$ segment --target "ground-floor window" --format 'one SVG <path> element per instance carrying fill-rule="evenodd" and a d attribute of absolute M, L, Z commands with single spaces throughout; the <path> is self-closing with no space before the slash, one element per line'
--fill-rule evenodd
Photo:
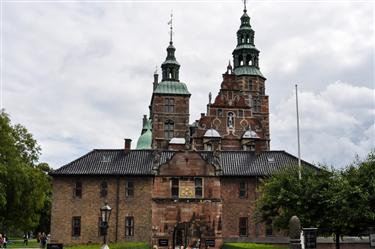
<path fill-rule="evenodd" d="M 134 236 L 134 217 L 130 216 L 125 218 L 125 236 Z"/>
<path fill-rule="evenodd" d="M 239 220 L 239 236 L 247 236 L 248 234 L 248 217 L 240 217 Z"/>
<path fill-rule="evenodd" d="M 272 220 L 270 219 L 269 218 L 266 222 L 265 227 L 266 236 L 271 236 L 273 235 Z"/>
<path fill-rule="evenodd" d="M 80 236 L 81 228 L 81 217 L 79 216 L 74 216 L 76 217 L 72 217 L 72 235 L 73 237 L 77 237 Z"/>

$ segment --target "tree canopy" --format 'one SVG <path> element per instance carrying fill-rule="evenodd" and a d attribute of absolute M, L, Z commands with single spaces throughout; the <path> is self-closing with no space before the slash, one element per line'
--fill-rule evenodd
<path fill-rule="evenodd" d="M 18 124 L 12 125 L 9 116 L 2 110 L 0 113 L 0 221 L 1 229 L 5 231 L 16 228 L 26 231 L 33 229 L 38 225 L 41 213 L 50 199 L 51 186 L 49 177 L 46 172 L 49 168 L 48 164 L 44 163 L 40 165 L 38 161 L 41 151 L 40 147 L 37 142 L 24 126 Z"/>
<path fill-rule="evenodd" d="M 256 204 L 256 220 L 261 221 L 272 220 L 275 227 L 279 229 L 287 229 L 289 220 L 293 215 L 297 215 L 300 219 L 303 227 L 317 227 L 320 235 L 330 235 L 335 234 L 337 243 L 340 235 L 359 235 L 364 233 L 368 227 L 375 225 L 375 155 L 372 151 L 365 160 L 357 160 L 346 168 L 341 170 L 329 169 L 325 167 L 318 171 L 314 171 L 306 168 L 302 169 L 302 180 L 298 179 L 298 167 L 292 165 L 284 170 L 264 179 L 263 183 L 260 190 L 261 194 Z"/>

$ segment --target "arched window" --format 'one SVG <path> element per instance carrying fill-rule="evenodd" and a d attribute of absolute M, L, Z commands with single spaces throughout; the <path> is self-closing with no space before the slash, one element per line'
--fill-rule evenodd
<path fill-rule="evenodd" d="M 165 138 L 169 140 L 173 138 L 174 136 L 174 122 L 171 120 L 167 120 L 164 125 L 164 130 Z"/>
<path fill-rule="evenodd" d="M 206 151 L 212 151 L 213 149 L 212 148 L 212 144 L 210 143 L 206 143 L 205 146 L 204 145 Z"/>
<path fill-rule="evenodd" d="M 251 65 L 251 57 L 252 56 L 248 55 L 246 57 L 246 65 Z"/>
<path fill-rule="evenodd" d="M 243 66 L 243 59 L 242 55 L 239 55 L 238 59 L 240 67 L 241 66 Z"/>
<path fill-rule="evenodd" d="M 233 128 L 234 126 L 234 114 L 231 112 L 229 112 L 227 116 L 227 127 L 229 128 Z"/>
<path fill-rule="evenodd" d="M 249 43 L 249 35 L 246 35 L 246 43 Z"/>

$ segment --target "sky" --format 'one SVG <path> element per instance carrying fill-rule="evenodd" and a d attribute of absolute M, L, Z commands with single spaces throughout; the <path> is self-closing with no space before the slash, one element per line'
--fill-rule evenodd
<path fill-rule="evenodd" d="M 172 10 L 174 18 L 174 44 L 176 48 L 176 57 L 180 64 L 180 80 L 186 83 L 192 95 L 190 101 L 190 123 L 199 118 L 208 103 L 208 93 L 217 94 L 227 65 L 236 44 L 236 32 L 239 28 L 243 5 L 241 0 L 222 1 L 51 1 L 3 0 L 1 4 L 1 105 L 11 117 L 13 123 L 21 123 L 34 135 L 43 150 L 40 161 L 49 163 L 51 167 L 57 168 L 95 149 L 123 148 L 124 138 L 131 138 L 134 149 L 141 130 L 143 114 L 147 114 L 152 90 L 153 73 L 165 59 L 169 38 L 168 22 Z M 375 3 L 371 1 L 292 1 L 274 0 L 253 1 L 249 0 L 247 7 L 255 34 L 255 45 L 261 51 L 259 61 L 261 70 L 266 79 L 266 93 L 270 99 L 271 150 L 284 150 L 297 156 L 295 84 L 298 84 L 301 142 L 301 157 L 309 162 L 341 168 L 351 163 L 357 155 L 364 158 L 375 146 L 375 54 Z"/>

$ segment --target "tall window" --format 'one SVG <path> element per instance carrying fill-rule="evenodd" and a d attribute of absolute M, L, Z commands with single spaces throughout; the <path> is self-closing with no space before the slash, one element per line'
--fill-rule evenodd
<path fill-rule="evenodd" d="M 265 228 L 266 236 L 272 236 L 273 234 L 272 224 L 272 220 L 270 219 L 269 218 L 266 222 Z"/>
<path fill-rule="evenodd" d="M 249 91 L 252 91 L 253 89 L 253 84 L 252 80 L 249 80 L 248 83 L 248 87 Z"/>
<path fill-rule="evenodd" d="M 134 217 L 130 216 L 129 216 L 125 218 L 125 236 L 134 236 Z"/>
<path fill-rule="evenodd" d="M 174 136 L 174 122 L 170 120 L 169 120 L 165 122 L 164 127 L 165 138 L 168 139 L 172 139 Z"/>
<path fill-rule="evenodd" d="M 166 112 L 174 112 L 174 98 L 165 98 L 164 101 L 165 101 L 164 110 Z"/>
<path fill-rule="evenodd" d="M 79 216 L 74 216 L 76 217 L 72 217 L 72 235 L 73 237 L 77 237 L 80 236 L 81 230 L 81 217 Z"/>
<path fill-rule="evenodd" d="M 246 198 L 247 196 L 247 185 L 245 181 L 240 181 L 239 184 L 239 197 L 242 198 Z"/>
<path fill-rule="evenodd" d="M 132 181 L 126 181 L 125 188 L 125 196 L 128 197 L 133 197 L 134 195 L 134 182 Z"/>
<path fill-rule="evenodd" d="M 202 178 L 195 178 L 195 197 L 198 198 L 202 198 L 203 194 L 202 187 Z"/>
<path fill-rule="evenodd" d="M 108 191 L 108 185 L 106 181 L 103 181 L 100 186 L 100 197 L 107 197 Z"/>
<path fill-rule="evenodd" d="M 178 198 L 179 194 L 179 179 L 175 178 L 173 178 L 171 182 L 171 194 L 172 198 Z"/>
<path fill-rule="evenodd" d="M 239 236 L 247 236 L 248 234 L 248 217 L 240 217 L 239 220 Z"/>
<path fill-rule="evenodd" d="M 78 181 L 75 184 L 74 190 L 73 193 L 74 197 L 79 198 L 83 197 L 82 196 L 82 182 Z"/>

